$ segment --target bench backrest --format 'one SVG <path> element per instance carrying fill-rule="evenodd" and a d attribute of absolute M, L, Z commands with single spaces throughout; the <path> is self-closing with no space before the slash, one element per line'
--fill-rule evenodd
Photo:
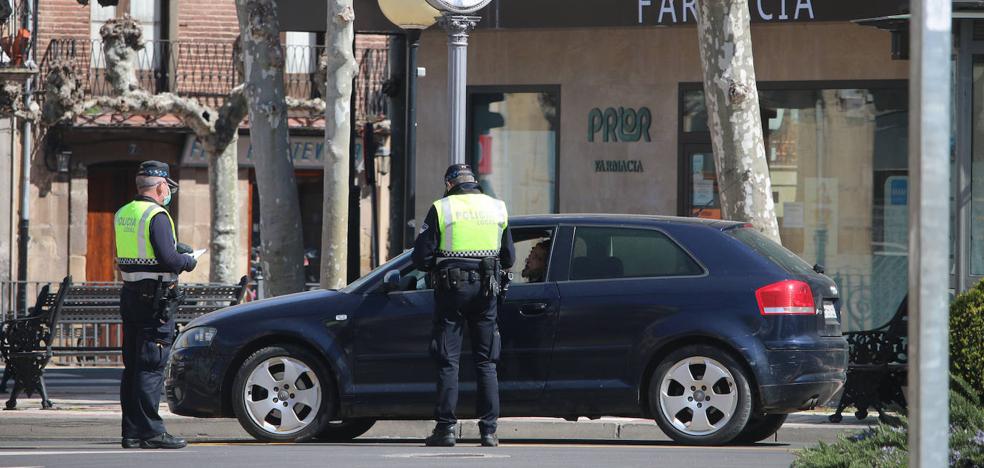
<path fill-rule="evenodd" d="M 117 323 L 121 322 L 120 309 L 120 291 L 123 284 L 117 283 L 78 284 L 71 288 L 61 308 L 61 321 L 76 323 Z M 244 297 L 248 278 L 243 276 L 237 285 L 206 284 L 191 284 L 179 287 L 185 299 L 179 306 L 176 321 L 186 322 L 200 315 L 241 303 Z"/>

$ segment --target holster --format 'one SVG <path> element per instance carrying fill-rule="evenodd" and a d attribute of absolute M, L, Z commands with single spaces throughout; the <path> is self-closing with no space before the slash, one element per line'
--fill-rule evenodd
<path fill-rule="evenodd" d="M 488 297 L 499 297 L 502 291 L 501 286 L 501 266 L 497 257 L 486 257 L 481 260 L 479 270 L 482 283 L 482 294 Z"/>
<path fill-rule="evenodd" d="M 509 289 L 510 284 L 513 279 L 513 273 L 509 271 L 504 271 L 500 269 L 500 275 L 499 273 L 500 283 L 500 287 L 501 291 L 498 297 L 498 304 L 501 306 L 505 298 Z"/>
<path fill-rule="evenodd" d="M 157 286 L 154 296 L 153 305 L 154 318 L 162 323 L 166 323 L 176 316 L 183 296 L 179 291 L 175 282 L 167 283 L 159 280 Z"/>

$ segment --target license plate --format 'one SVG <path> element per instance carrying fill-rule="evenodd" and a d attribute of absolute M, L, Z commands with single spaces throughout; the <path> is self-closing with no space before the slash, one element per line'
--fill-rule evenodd
<path fill-rule="evenodd" d="M 825 319 L 830 319 L 837 320 L 837 316 L 835 308 L 832 303 L 824 303 L 823 307 Z"/>

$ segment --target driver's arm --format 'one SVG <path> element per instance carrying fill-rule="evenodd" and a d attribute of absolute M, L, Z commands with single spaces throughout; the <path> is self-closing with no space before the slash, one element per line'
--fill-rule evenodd
<path fill-rule="evenodd" d="M 435 208 L 431 206 L 425 218 L 424 223 L 421 227 L 421 231 L 417 237 L 414 244 L 414 250 L 412 256 L 414 267 L 422 271 L 429 271 L 433 266 L 435 259 L 435 253 L 439 244 L 439 234 L 437 213 Z"/>

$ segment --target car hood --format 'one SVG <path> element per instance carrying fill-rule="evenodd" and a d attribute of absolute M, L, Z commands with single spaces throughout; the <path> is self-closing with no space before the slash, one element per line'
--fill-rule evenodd
<path fill-rule="evenodd" d="M 321 312 L 329 308 L 334 308 L 348 296 L 344 293 L 328 290 L 315 290 L 254 301 L 225 308 L 197 317 L 188 324 L 186 328 L 208 325 L 212 326 L 234 321 L 239 322 L 261 317 L 268 320 L 271 316 L 282 317 L 299 317 Z"/>

